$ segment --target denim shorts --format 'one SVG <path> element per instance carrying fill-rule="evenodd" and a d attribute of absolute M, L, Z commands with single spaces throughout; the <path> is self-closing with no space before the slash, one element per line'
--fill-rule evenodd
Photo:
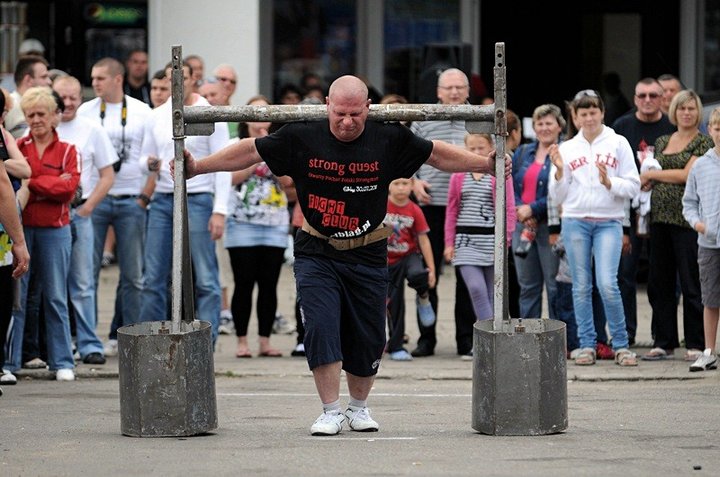
<path fill-rule="evenodd" d="M 310 369 L 340 361 L 345 371 L 356 376 L 367 377 L 377 373 L 386 342 L 386 301 L 388 285 L 388 267 L 374 267 L 358 264 L 346 263 L 319 256 L 300 255 L 296 257 L 294 265 L 298 299 L 305 332 L 304 342 L 307 359 Z"/>
<path fill-rule="evenodd" d="M 703 247 L 698 247 L 698 260 L 701 290 L 702 303 L 705 307 L 712 308 L 716 308 L 720 307 L 720 249 L 714 249 Z"/>

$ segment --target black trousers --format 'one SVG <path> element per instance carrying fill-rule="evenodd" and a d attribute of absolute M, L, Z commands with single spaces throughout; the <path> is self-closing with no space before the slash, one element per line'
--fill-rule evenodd
<path fill-rule="evenodd" d="M 263 246 L 254 247 L 236 247 L 228 248 L 234 277 L 235 285 L 231 306 L 237 337 L 246 336 L 252 307 L 252 297 L 254 286 L 258 285 L 257 305 L 258 327 L 258 334 L 262 337 L 270 337 L 277 307 L 277 285 L 283 261 L 284 248 Z"/>
<path fill-rule="evenodd" d="M 414 253 L 404 257 L 399 261 L 388 267 L 389 276 L 388 299 L 388 314 L 389 336 L 387 347 L 387 352 L 394 352 L 403 349 L 403 338 L 405 331 L 405 302 L 404 298 L 405 280 L 420 296 L 428 291 L 428 272 L 420 254 Z"/>
<path fill-rule="evenodd" d="M 0 368 L 2 368 L 5 362 L 5 346 L 7 333 L 12 317 L 12 312 L 14 300 L 14 285 L 12 277 L 12 265 L 0 267 Z"/>
<path fill-rule="evenodd" d="M 648 242 L 646 238 L 638 237 L 636 233 L 637 222 L 636 211 L 631 211 L 630 241 L 632 249 L 630 254 L 621 256 L 618 273 L 618 283 L 622 299 L 626 322 L 626 329 L 631 343 L 635 340 L 637 328 L 637 274 L 639 262 L 643 247 L 647 247 Z"/>
<path fill-rule="evenodd" d="M 429 290 L 429 298 L 436 317 L 439 317 L 438 310 L 438 299 L 437 290 L 440 278 L 442 274 L 444 243 L 444 230 L 446 206 L 425 206 L 421 208 L 430 229 L 428 236 L 433 254 L 433 259 L 435 266 L 437 282 L 435 288 Z M 423 327 L 417 315 L 417 322 L 420 334 L 417 344 L 418 348 L 422 348 L 433 352 L 437 343 L 436 330 L 437 318 L 434 324 L 428 327 Z"/>
<path fill-rule="evenodd" d="M 669 224 L 650 224 L 651 241 L 648 283 L 648 297 L 652 308 L 653 322 L 655 326 L 655 339 L 654 346 L 666 349 L 673 349 L 679 347 L 677 316 L 676 284 L 679 277 L 683 300 L 683 325 L 686 348 L 705 349 L 704 336 L 703 313 L 697 256 L 697 233 L 692 229 Z"/>

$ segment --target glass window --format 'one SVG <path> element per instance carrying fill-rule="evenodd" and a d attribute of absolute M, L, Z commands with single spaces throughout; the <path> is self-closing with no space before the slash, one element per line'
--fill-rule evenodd
<path fill-rule="evenodd" d="M 705 93 L 720 93 L 720 0 L 705 0 L 706 9 L 704 17 L 704 28 L 703 69 L 702 88 Z"/>
<path fill-rule="evenodd" d="M 280 89 L 289 84 L 300 86 L 302 77 L 307 74 L 316 74 L 321 78 L 323 87 L 327 88 L 329 82 L 342 75 L 354 73 L 356 58 L 356 0 L 274 0 L 273 8 L 274 14 L 273 22 L 274 66 L 273 92 L 276 102 L 279 102 Z"/>
<path fill-rule="evenodd" d="M 460 6 L 459 0 L 446 0 L 439 2 L 432 0 L 418 0 L 410 2 L 406 0 L 385 0 L 384 23 L 384 74 L 385 78 L 384 91 L 403 95 L 412 102 L 424 99 L 430 102 L 435 102 L 436 74 L 430 71 L 433 67 L 449 61 L 456 62 L 459 51 L 457 47 L 460 40 L 460 24 L 459 20 Z"/>

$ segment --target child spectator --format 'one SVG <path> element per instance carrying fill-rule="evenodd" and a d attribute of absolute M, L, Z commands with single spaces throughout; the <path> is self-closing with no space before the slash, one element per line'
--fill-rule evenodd
<path fill-rule="evenodd" d="M 436 280 L 432 250 L 428 236 L 429 228 L 421 208 L 409 199 L 413 184 L 413 178 L 402 178 L 392 181 L 389 187 L 389 196 L 385 223 L 393 227 L 393 232 L 388 241 L 388 252 L 389 288 L 388 292 L 389 334 L 387 349 L 391 360 L 406 361 L 412 360 L 411 354 L 403 348 L 404 336 L 404 283 L 406 279 L 409 286 L 417 291 L 416 303 L 422 326 L 431 326 L 435 321 L 436 317 L 429 300 L 429 290 L 435 286 Z"/>
<path fill-rule="evenodd" d="M 493 319 L 493 294 L 495 234 L 495 177 L 488 174 L 469 172 L 453 174 L 450 179 L 445 224 L 445 243 L 444 258 L 458 268 L 467 287 L 472 302 L 476 320 Z M 506 239 L 509 245 L 516 224 L 516 216 L 512 176 L 506 179 Z M 487 154 L 493 150 L 492 137 L 488 134 L 468 134 L 465 138 L 465 147 L 476 154 Z M 471 356 L 472 352 L 464 358 Z"/>
<path fill-rule="evenodd" d="M 690 372 L 717 369 L 717 359 L 715 355 L 715 349 L 719 315 L 720 315 L 720 242 L 718 238 L 720 231 L 720 108 L 716 108 L 711 114 L 708 125 L 708 131 L 715 145 L 694 162 L 689 173 L 683 198 L 683 216 L 698 234 L 698 260 L 703 308 L 705 350 L 689 368 Z"/>

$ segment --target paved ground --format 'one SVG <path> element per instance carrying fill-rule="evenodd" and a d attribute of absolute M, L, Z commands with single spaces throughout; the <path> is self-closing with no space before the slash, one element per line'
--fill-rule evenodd
<path fill-rule="evenodd" d="M 565 433 L 541 437 L 503 437 L 479 435 L 471 428 L 472 363 L 461 361 L 455 354 L 452 306 L 453 274 L 446 272 L 441 281 L 441 310 L 437 356 L 402 363 L 384 360 L 369 404 L 382 429 L 379 433 L 365 434 L 348 431 L 331 438 L 312 438 L 307 431 L 320 410 L 305 359 L 288 357 L 295 341 L 292 335 L 273 335 L 273 343 L 288 354 L 281 358 L 234 359 L 234 337 L 222 336 L 214 354 L 219 428 L 209 435 L 189 438 L 140 439 L 121 436 L 116 357 L 103 366 L 79 365 L 76 383 L 56 383 L 46 371 L 25 371 L 18 386 L 4 387 L 5 395 L 0 400 L 0 475 L 163 475 L 182 472 L 203 475 L 480 475 L 590 475 L 622 473 L 628 475 L 719 475 L 720 454 L 716 440 L 720 421 L 716 399 L 720 383 L 717 371 L 691 374 L 682 360 L 640 364 L 639 368 L 623 369 L 608 361 L 589 368 L 568 364 L 569 429 Z M 102 273 L 100 331 L 107 334 L 117 273 L 113 266 Z M 289 270 L 283 270 L 280 310 L 291 318 L 294 295 Z M 649 344 L 649 311 L 645 292 L 639 293 L 640 311 L 639 343 Z M 412 323 L 408 327 L 413 341 L 418 336 Z M 413 315 L 413 302 L 408 302 L 408 317 Z M 254 317 L 250 336 L 257 335 Z"/>

